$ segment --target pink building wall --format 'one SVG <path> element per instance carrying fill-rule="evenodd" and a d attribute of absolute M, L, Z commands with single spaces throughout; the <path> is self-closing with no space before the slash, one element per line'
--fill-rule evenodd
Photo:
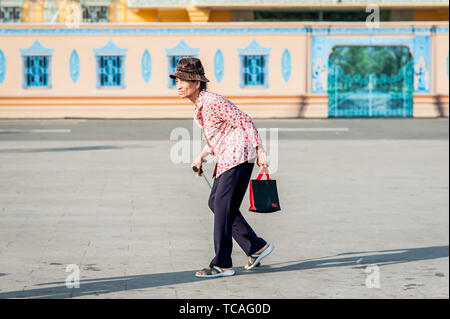
<path fill-rule="evenodd" d="M 414 117 L 437 117 L 436 96 L 440 96 L 440 102 L 448 117 L 448 88 L 449 84 L 448 67 L 448 23 L 406 23 L 384 22 L 381 27 L 387 32 L 371 33 L 363 23 L 317 23 L 313 26 L 303 23 L 213 23 L 199 24 L 191 23 L 116 25 L 97 25 L 83 26 L 71 31 L 66 27 L 58 25 L 0 25 L 0 48 L 5 58 L 5 75 L 0 87 L 0 118 L 60 118 L 64 117 L 145 118 L 192 118 L 192 104 L 177 97 L 174 89 L 167 87 L 168 66 L 166 49 L 175 48 L 183 39 L 189 47 L 199 49 L 198 57 L 203 61 L 207 76 L 210 80 L 209 89 L 229 98 L 245 111 L 255 117 L 328 117 L 327 93 L 313 93 L 311 79 L 312 51 L 311 37 L 334 30 L 328 37 L 364 38 L 371 37 L 412 37 L 416 34 L 399 35 L 397 29 L 417 28 L 430 35 L 430 92 L 414 94 Z M 20 49 L 29 48 L 36 39 L 43 47 L 52 49 L 52 88 L 22 88 L 22 60 Z M 99 49 L 106 45 L 110 39 L 117 47 L 127 49 L 125 60 L 125 88 L 96 88 L 96 66 L 94 49 Z M 248 47 L 254 39 L 262 48 L 270 48 L 269 60 L 268 87 L 254 87 L 240 88 L 239 83 L 239 58 L 238 49 Z M 214 74 L 214 56 L 219 48 L 224 56 L 224 73 L 222 81 L 218 82 Z M 146 49 L 151 55 L 151 76 L 147 84 L 141 74 L 141 56 Z M 75 48 L 80 60 L 78 80 L 74 83 L 70 75 L 70 55 Z M 291 72 L 287 82 L 282 75 L 282 55 L 285 49 L 289 50 L 291 58 Z M 150 34 L 158 30 L 170 30 L 165 34 Z"/>

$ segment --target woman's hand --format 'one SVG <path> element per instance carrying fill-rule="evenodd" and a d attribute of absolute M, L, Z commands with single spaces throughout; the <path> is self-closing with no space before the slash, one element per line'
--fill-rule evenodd
<path fill-rule="evenodd" d="M 197 171 L 195 172 L 194 172 L 197 176 L 201 176 L 201 169 L 203 161 L 202 157 L 198 157 L 191 165 L 191 169 L 195 166 L 197 167 Z"/>
<path fill-rule="evenodd" d="M 267 167 L 269 166 L 267 161 L 266 154 L 265 150 L 261 147 L 263 146 L 258 145 L 257 148 L 257 165 L 262 168 L 263 167 Z"/>
<path fill-rule="evenodd" d="M 205 147 L 196 159 L 191 165 L 191 170 L 195 165 L 198 169 L 197 172 L 195 172 L 196 175 L 201 176 L 202 174 L 200 173 L 203 161 L 204 162 L 206 162 L 205 158 L 208 156 L 209 152 L 206 147 Z"/>

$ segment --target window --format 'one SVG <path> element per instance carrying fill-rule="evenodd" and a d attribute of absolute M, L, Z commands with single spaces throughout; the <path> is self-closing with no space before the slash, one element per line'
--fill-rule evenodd
<path fill-rule="evenodd" d="M 24 88 L 33 87 L 49 87 L 49 72 L 50 56 L 42 55 L 38 55 L 34 56 L 24 56 L 24 71 L 25 69 L 24 78 Z"/>
<path fill-rule="evenodd" d="M 123 56 L 104 55 L 106 56 L 97 56 L 98 78 L 98 87 L 124 87 L 123 78 Z"/>
<path fill-rule="evenodd" d="M 100 23 L 109 22 L 109 7 L 107 6 L 102 6 L 82 5 L 82 22 L 87 23 Z"/>
<path fill-rule="evenodd" d="M 20 23 L 21 21 L 21 7 L 11 6 L 1 6 L 0 4 L 0 23 Z"/>
<path fill-rule="evenodd" d="M 96 87 L 99 88 L 105 87 L 116 88 L 125 88 L 125 61 L 126 53 L 128 49 L 124 48 L 120 48 L 115 45 L 112 40 L 109 40 L 107 44 L 101 48 L 97 49 L 93 49 L 95 56 L 96 66 L 95 64 L 96 72 Z"/>
<path fill-rule="evenodd" d="M 249 87 L 269 87 L 268 78 L 268 61 L 271 48 L 262 47 L 254 38 L 251 43 L 246 47 L 237 49 L 240 61 L 239 84 L 240 88 Z"/>
<path fill-rule="evenodd" d="M 40 42 L 36 39 L 30 47 L 24 49 L 20 49 L 22 60 L 22 89 L 37 87 L 52 89 L 52 71 L 51 69 L 52 57 L 54 49 L 44 47 Z"/>
<path fill-rule="evenodd" d="M 242 58 L 242 80 L 243 86 L 266 86 L 266 55 L 243 55 Z"/>

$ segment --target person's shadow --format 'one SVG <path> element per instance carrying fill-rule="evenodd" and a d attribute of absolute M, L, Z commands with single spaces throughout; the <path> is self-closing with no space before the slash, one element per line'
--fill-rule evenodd
<path fill-rule="evenodd" d="M 65 282 L 52 282 L 39 284 L 36 286 L 53 285 L 58 285 L 51 287 L 39 288 L 21 291 L 0 292 L 0 298 L 62 298 L 81 297 L 89 295 L 98 295 L 129 290 L 166 286 L 206 280 L 193 276 L 198 269 L 194 270 L 152 274 L 123 276 L 80 280 L 80 288 L 67 288 Z M 310 269 L 352 266 L 355 268 L 363 268 L 370 264 L 375 264 L 378 266 L 441 258 L 449 257 L 449 245 L 426 247 L 388 250 L 353 252 L 349 252 L 336 255 L 312 259 L 300 260 L 268 265 L 262 265 L 251 271 L 243 271 L 243 267 L 234 267 L 238 275 L 254 275 L 258 273 L 272 273 L 290 271 L 297 271 Z"/>

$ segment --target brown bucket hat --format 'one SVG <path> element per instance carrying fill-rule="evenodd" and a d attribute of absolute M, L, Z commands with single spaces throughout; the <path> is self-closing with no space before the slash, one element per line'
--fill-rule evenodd
<path fill-rule="evenodd" d="M 178 78 L 185 80 L 197 80 L 205 82 L 210 82 L 205 76 L 205 72 L 200 59 L 192 57 L 184 57 L 179 60 L 177 64 L 176 71 L 168 76 L 173 79 Z"/>

